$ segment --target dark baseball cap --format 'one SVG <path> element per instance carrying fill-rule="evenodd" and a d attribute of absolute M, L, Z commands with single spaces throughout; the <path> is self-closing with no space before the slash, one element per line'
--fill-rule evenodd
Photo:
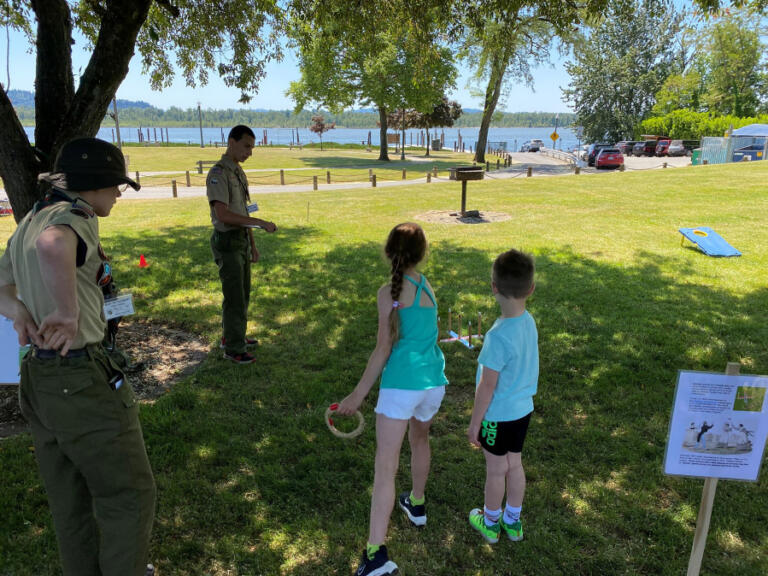
<path fill-rule="evenodd" d="M 130 185 L 134 190 L 140 190 L 140 185 L 126 176 L 126 168 L 124 156 L 118 148 L 108 142 L 94 138 L 77 138 L 64 144 L 57 155 L 52 172 L 39 174 L 38 179 L 49 182 L 54 186 L 65 191 L 80 192 L 96 190 L 122 184 Z"/>

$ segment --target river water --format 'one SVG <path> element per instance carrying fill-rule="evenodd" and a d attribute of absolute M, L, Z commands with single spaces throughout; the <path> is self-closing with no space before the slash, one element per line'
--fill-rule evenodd
<path fill-rule="evenodd" d="M 505 142 L 507 151 L 517 151 L 523 143 L 532 139 L 541 139 L 547 146 L 552 147 L 554 127 L 534 128 L 515 127 L 511 128 L 490 128 L 488 137 L 489 147 L 499 147 L 493 143 Z M 303 144 L 320 142 L 318 136 L 305 128 L 294 129 L 288 128 L 261 128 L 253 127 L 258 142 L 266 135 L 267 144 L 278 145 L 289 145 L 298 141 Z M 157 142 L 168 140 L 172 143 L 200 144 L 201 138 L 200 128 L 190 127 L 175 127 L 163 128 L 159 127 L 142 128 L 142 141 Z M 379 130 L 340 128 L 325 132 L 323 142 L 336 142 L 342 144 L 367 142 L 370 134 L 371 144 L 377 147 L 379 143 Z M 468 152 L 470 145 L 474 151 L 479 128 L 446 128 L 433 130 L 433 136 L 442 137 L 446 147 L 451 148 L 461 140 Z M 557 149 L 572 150 L 580 144 L 574 131 L 564 127 L 558 127 L 556 145 Z M 206 146 L 225 141 L 230 127 L 202 127 L 202 138 Z M 120 135 L 123 142 L 139 142 L 138 128 L 122 126 Z M 420 132 L 416 130 L 406 130 L 405 142 L 407 146 L 420 144 Z M 96 137 L 109 141 L 116 142 L 115 128 L 101 128 Z M 33 140 L 34 128 L 25 126 L 28 137 Z"/>

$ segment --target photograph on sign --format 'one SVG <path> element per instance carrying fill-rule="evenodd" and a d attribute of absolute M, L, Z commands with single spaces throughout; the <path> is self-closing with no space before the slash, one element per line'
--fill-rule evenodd
<path fill-rule="evenodd" d="M 666 450 L 664 470 L 666 474 L 698 477 L 719 478 L 756 481 L 758 476 L 768 433 L 768 406 L 765 401 L 768 377 L 744 375 L 731 375 L 681 371 L 678 379 Z"/>

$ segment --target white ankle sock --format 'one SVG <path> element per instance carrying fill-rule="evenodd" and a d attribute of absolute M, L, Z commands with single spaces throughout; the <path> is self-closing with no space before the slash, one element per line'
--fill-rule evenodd
<path fill-rule="evenodd" d="M 484 517 L 486 526 L 491 526 L 497 524 L 501 516 L 502 511 L 501 508 L 494 510 L 490 510 L 484 506 Z"/>
<path fill-rule="evenodd" d="M 519 521 L 521 513 L 522 506 L 518 507 L 513 507 L 507 504 L 504 511 L 503 519 L 506 524 L 512 524 L 515 522 Z"/>

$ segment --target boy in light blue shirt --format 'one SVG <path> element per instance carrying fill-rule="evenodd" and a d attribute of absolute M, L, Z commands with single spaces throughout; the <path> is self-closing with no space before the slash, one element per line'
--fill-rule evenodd
<path fill-rule="evenodd" d="M 478 360 L 477 383 L 474 406 L 467 436 L 471 443 L 482 448 L 486 462 L 486 477 L 483 509 L 475 508 L 469 514 L 469 524 L 491 544 L 498 542 L 502 527 L 512 541 L 523 540 L 523 529 L 520 517 L 526 483 L 521 454 L 533 408 L 533 397 L 537 391 L 539 369 L 538 336 L 534 319 L 526 310 L 526 300 L 534 291 L 534 261 L 530 255 L 513 249 L 499 255 L 493 264 L 492 291 L 500 306 L 502 314 L 487 333 Z M 506 488 L 507 499 L 503 515 L 501 506 Z"/>

